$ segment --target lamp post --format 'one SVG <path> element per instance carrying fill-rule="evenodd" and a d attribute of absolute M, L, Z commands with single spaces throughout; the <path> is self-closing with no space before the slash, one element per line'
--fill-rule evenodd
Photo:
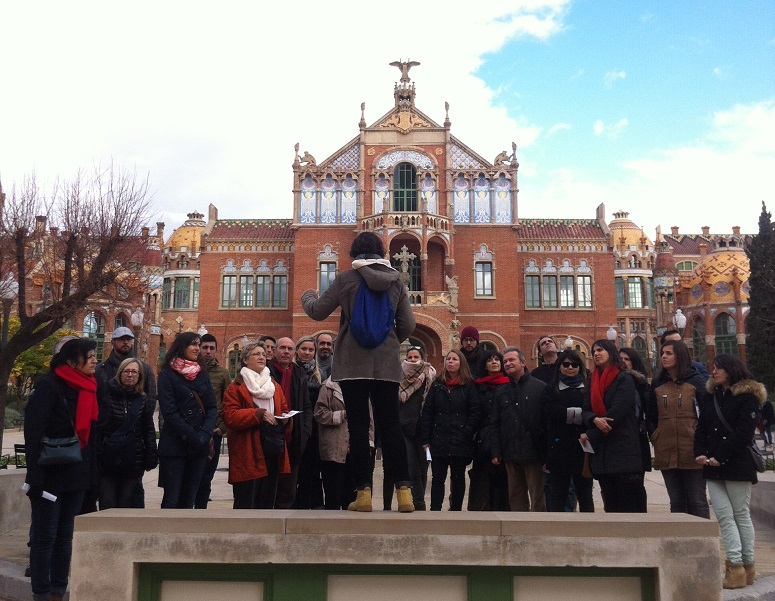
<path fill-rule="evenodd" d="M 613 325 L 610 325 L 607 330 L 606 333 L 606 338 L 610 341 L 614 343 L 615 346 L 618 336 L 616 330 Z"/>
<path fill-rule="evenodd" d="M 572 338 L 569 334 L 564 341 L 564 345 L 565 349 L 572 349 L 573 347 L 573 340 Z"/>
<path fill-rule="evenodd" d="M 135 311 L 131 314 L 130 319 L 134 329 L 134 357 L 138 357 L 138 342 L 140 335 L 144 319 L 144 314 L 140 306 L 138 306 Z"/>
<path fill-rule="evenodd" d="M 208 333 L 208 331 L 204 324 L 201 324 L 198 330 L 197 329 L 197 333 L 200 337 L 200 338 Z"/>
<path fill-rule="evenodd" d="M 8 273 L 2 282 L 0 282 L 0 296 L 2 300 L 3 318 L 2 331 L 0 343 L 0 348 L 4 348 L 7 342 L 8 337 L 10 313 L 12 304 L 18 296 L 19 285 L 12 274 Z"/>

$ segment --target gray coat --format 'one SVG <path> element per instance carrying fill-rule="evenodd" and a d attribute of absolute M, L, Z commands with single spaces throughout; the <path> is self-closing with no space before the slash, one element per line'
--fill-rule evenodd
<path fill-rule="evenodd" d="M 399 349 L 400 343 L 412 333 L 416 325 L 406 288 L 399 278 L 399 274 L 396 270 L 381 263 L 370 262 L 365 266 L 338 274 L 330 286 L 319 298 L 314 290 L 304 291 L 301 300 L 306 314 L 314 320 L 323 321 L 340 306 L 341 312 L 339 332 L 336 341 L 331 378 L 335 381 L 358 379 L 372 379 L 399 382 L 403 379 Z M 358 288 L 363 278 L 369 288 L 376 291 L 388 291 L 395 313 L 395 327 L 382 344 L 375 349 L 368 349 L 359 345 L 349 332 L 349 322 Z"/>

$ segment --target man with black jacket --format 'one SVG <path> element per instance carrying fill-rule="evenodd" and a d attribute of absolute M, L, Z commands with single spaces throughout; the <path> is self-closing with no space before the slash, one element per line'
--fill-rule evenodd
<path fill-rule="evenodd" d="M 546 451 L 545 427 L 542 412 L 541 398 L 546 384 L 530 375 L 526 368 L 525 356 L 522 351 L 514 347 L 507 347 L 503 353 L 504 370 L 510 381 L 497 388 L 495 392 L 491 417 L 492 431 L 491 452 L 493 465 L 504 463 L 507 471 L 510 511 L 546 511 L 543 467 Z"/>
<path fill-rule="evenodd" d="M 312 432 L 313 411 L 309 397 L 307 382 L 307 377 L 303 370 L 294 363 L 295 347 L 293 340 L 284 336 L 278 339 L 274 358 L 268 365 L 271 375 L 281 387 L 291 409 L 302 412 L 293 417 L 293 430 L 292 439 L 288 446 L 289 459 L 291 470 L 291 474 L 280 474 L 275 503 L 275 509 L 288 509 L 292 508 L 296 495 L 299 467 L 308 440 Z"/>

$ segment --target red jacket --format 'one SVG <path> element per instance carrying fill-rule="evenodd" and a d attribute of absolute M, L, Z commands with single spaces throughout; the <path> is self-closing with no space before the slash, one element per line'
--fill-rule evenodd
<path fill-rule="evenodd" d="M 229 458 L 229 483 L 233 483 L 259 479 L 268 475 L 260 440 L 259 421 L 256 415 L 256 405 L 242 378 L 238 375 L 225 391 L 222 404 L 223 410 L 223 417 L 227 427 Z M 278 458 L 280 474 L 290 474 L 290 464 L 288 458 L 287 445 L 291 438 L 292 420 L 287 420 L 285 435 L 286 446 L 285 453 Z M 275 414 L 279 415 L 290 410 L 279 384 L 274 380 L 275 387 L 274 402 Z"/>

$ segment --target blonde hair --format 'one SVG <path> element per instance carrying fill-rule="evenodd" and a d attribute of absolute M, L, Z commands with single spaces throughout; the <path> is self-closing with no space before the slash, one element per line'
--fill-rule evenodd
<path fill-rule="evenodd" d="M 144 369 L 142 363 L 136 358 L 131 357 L 122 361 L 117 370 L 116 379 L 119 385 L 123 387 L 123 383 L 121 377 L 123 373 L 131 363 L 136 363 L 138 368 L 138 380 L 134 387 L 135 391 L 141 394 L 144 393 Z"/>

